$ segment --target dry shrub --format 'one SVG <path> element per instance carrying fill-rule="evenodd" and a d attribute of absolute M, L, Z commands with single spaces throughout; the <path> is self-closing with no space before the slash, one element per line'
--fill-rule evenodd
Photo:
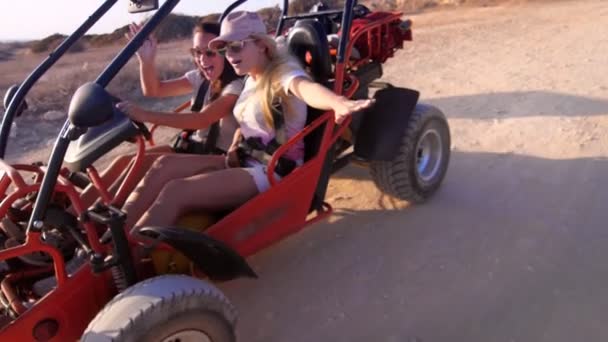
<path fill-rule="evenodd" d="M 289 14 L 293 14 L 304 13 L 308 12 L 314 5 L 322 0 L 295 0 L 296 1 L 290 1 L 289 6 Z M 344 2 L 343 0 L 323 0 L 322 1 L 328 8 L 332 9 L 339 8 L 343 6 Z"/>
<path fill-rule="evenodd" d="M 30 51 L 33 53 L 44 53 L 49 52 L 57 48 L 67 37 L 66 35 L 58 34 L 54 34 L 39 41 L 33 41 L 30 46 Z M 86 49 L 85 43 L 81 39 L 72 45 L 68 51 L 70 53 L 76 53 L 85 51 Z"/>
<path fill-rule="evenodd" d="M 2 50 L 1 52 L 0 50 L 0 62 L 5 61 L 7 61 L 13 58 L 14 53 L 10 51 L 6 51 Z"/>
<path fill-rule="evenodd" d="M 281 8 L 277 5 L 275 5 L 277 6 L 264 8 L 258 11 L 259 14 L 266 24 L 266 25 L 269 30 L 273 30 L 276 29 L 282 13 Z"/>
<path fill-rule="evenodd" d="M 67 112 L 71 98 L 76 89 L 86 82 L 94 81 L 118 52 L 117 48 L 112 49 L 106 48 L 96 49 L 92 48 L 78 59 L 66 56 L 66 61 L 50 70 L 33 88 L 27 96 L 28 103 L 30 107 L 26 115 L 41 115 L 51 110 L 56 110 Z M 173 44 L 169 47 L 160 44 L 157 60 L 157 68 L 160 79 L 168 79 L 178 77 L 182 75 L 193 67 L 192 61 L 186 53 L 186 48 L 181 44 Z M 134 55 L 131 60 L 125 65 L 108 86 L 107 90 L 117 97 L 134 101 L 139 101 L 144 99 L 141 91 L 139 73 L 139 65 L 137 59 Z"/>
<path fill-rule="evenodd" d="M 21 49 L 25 47 L 25 43 L 21 42 L 0 42 L 0 62 L 2 62 L 10 60 L 14 58 L 17 51 L 17 50 Z"/>

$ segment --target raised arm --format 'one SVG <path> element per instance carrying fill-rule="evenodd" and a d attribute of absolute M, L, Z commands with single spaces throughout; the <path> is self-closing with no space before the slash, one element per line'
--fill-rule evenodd
<path fill-rule="evenodd" d="M 167 80 L 159 80 L 158 73 L 155 61 L 157 48 L 157 40 L 152 34 L 141 46 L 137 53 L 140 67 L 140 81 L 143 95 L 150 97 L 165 97 L 185 95 L 191 93 L 193 89 L 191 84 L 185 76 L 178 78 Z M 136 24 L 129 25 L 130 32 L 126 35 L 129 40 L 139 31 L 140 26 Z"/>

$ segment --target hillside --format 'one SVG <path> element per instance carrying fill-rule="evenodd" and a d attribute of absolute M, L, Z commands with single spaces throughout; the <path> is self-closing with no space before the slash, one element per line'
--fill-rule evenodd
<path fill-rule="evenodd" d="M 189 38 L 196 23 L 200 21 L 217 21 L 220 15 L 218 12 L 203 16 L 192 16 L 180 14 L 170 14 L 156 30 L 156 35 L 160 42 L 165 42 Z M 473 1 L 478 2 L 483 0 L 413 0 L 409 1 L 401 0 L 368 0 L 360 2 L 373 9 L 392 10 L 404 10 L 409 11 L 441 5 L 449 5 L 467 3 Z M 100 47 L 124 43 L 124 37 L 128 29 L 126 25 L 106 34 L 85 35 L 81 41 L 72 48 L 70 52 L 80 52 L 89 47 Z M 67 36 L 60 34 L 53 34 L 41 40 L 30 42 L 30 49 L 31 53 L 42 53 L 51 51 L 59 45 Z M 258 11 L 270 29 L 275 28 L 279 20 L 281 12 L 280 6 L 259 9 Z M 320 0 L 296 0 L 290 2 L 290 14 L 307 12 Z M 342 6 L 344 0 L 326 0 L 322 2 L 330 8 L 338 8 Z M 487 2 L 492 0 L 484 0 Z"/>
<path fill-rule="evenodd" d="M 220 14 L 213 14 L 202 17 L 198 16 L 191 16 L 179 14 L 170 14 L 159 26 L 154 33 L 160 42 L 165 42 L 187 38 L 191 36 L 193 28 L 198 21 L 216 21 Z M 78 52 L 82 51 L 87 47 L 101 47 L 116 44 L 121 44 L 125 42 L 125 35 L 128 31 L 128 26 L 125 25 L 107 34 L 97 34 L 85 35 L 81 41 L 72 48 L 71 52 Z M 31 53 L 41 53 L 50 51 L 57 47 L 67 36 L 60 34 L 53 34 L 41 40 L 31 42 L 30 49 Z"/>

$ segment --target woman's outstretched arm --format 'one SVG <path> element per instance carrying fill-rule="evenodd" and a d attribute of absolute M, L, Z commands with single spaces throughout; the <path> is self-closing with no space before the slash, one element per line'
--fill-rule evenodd
<path fill-rule="evenodd" d="M 333 110 L 335 114 L 335 119 L 337 123 L 341 123 L 346 117 L 352 113 L 366 108 L 370 106 L 374 103 L 374 99 L 354 100 L 350 100 L 343 96 L 338 95 L 329 89 L 304 77 L 297 77 L 289 84 L 289 90 L 296 96 L 312 107 L 323 110 Z"/>

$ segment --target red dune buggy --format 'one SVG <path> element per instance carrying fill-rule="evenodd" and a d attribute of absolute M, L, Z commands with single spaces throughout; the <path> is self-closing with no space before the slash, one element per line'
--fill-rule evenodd
<path fill-rule="evenodd" d="M 382 64 L 412 38 L 411 21 L 401 19 L 402 13 L 372 12 L 350 0 L 339 10 L 320 10 L 288 16 L 288 0 L 284 0 L 283 12 L 276 33 L 317 81 L 348 97 L 367 97 L 371 88 L 377 101 L 373 108 L 354 115 L 341 125 L 334 124 L 333 113 L 309 108 L 307 126 L 276 151 L 268 166 L 271 176 L 278 158 L 293 144 L 303 138 L 306 150 L 305 163 L 280 181 L 269 178 L 272 187 L 232 212 L 222 213 L 207 229 L 187 229 L 175 227 L 146 227 L 141 230 L 142 240 L 126 234 L 124 228 L 125 213 L 119 209 L 127 194 L 124 186 L 113 196 L 102 183 L 93 163 L 120 144 L 128 140 L 137 144 L 138 152 L 124 183 L 133 182 L 133 176 L 140 167 L 150 133 L 144 124 L 131 121 L 114 106 L 116 99 L 104 89 L 153 30 L 176 6 L 179 0 L 166 0 L 159 8 L 158 1 L 130 0 L 131 12 L 155 10 L 154 14 L 139 32 L 94 81 L 79 88 L 71 101 L 68 119 L 58 135 L 48 164 L 10 165 L 0 159 L 0 341 L 235 341 L 236 311 L 228 300 L 210 281 L 223 281 L 241 277 L 257 277 L 245 258 L 299 230 L 330 215 L 333 209 L 324 199 L 330 175 L 354 160 L 369 166 L 373 180 L 383 192 L 413 202 L 422 202 L 438 189 L 447 169 L 450 151 L 450 135 L 446 119 L 439 109 L 418 103 L 419 92 L 376 81 L 382 76 Z M 4 157 L 12 120 L 26 108 L 24 97 L 32 86 L 117 0 L 107 0 L 18 87 L 10 88 L 5 97 L 6 111 L 0 131 L 0 157 Z M 80 197 L 81 188 L 88 183 L 93 184 L 102 196 L 100 204 L 85 209 Z M 224 11 L 223 17 L 246 0 L 239 0 Z"/>

